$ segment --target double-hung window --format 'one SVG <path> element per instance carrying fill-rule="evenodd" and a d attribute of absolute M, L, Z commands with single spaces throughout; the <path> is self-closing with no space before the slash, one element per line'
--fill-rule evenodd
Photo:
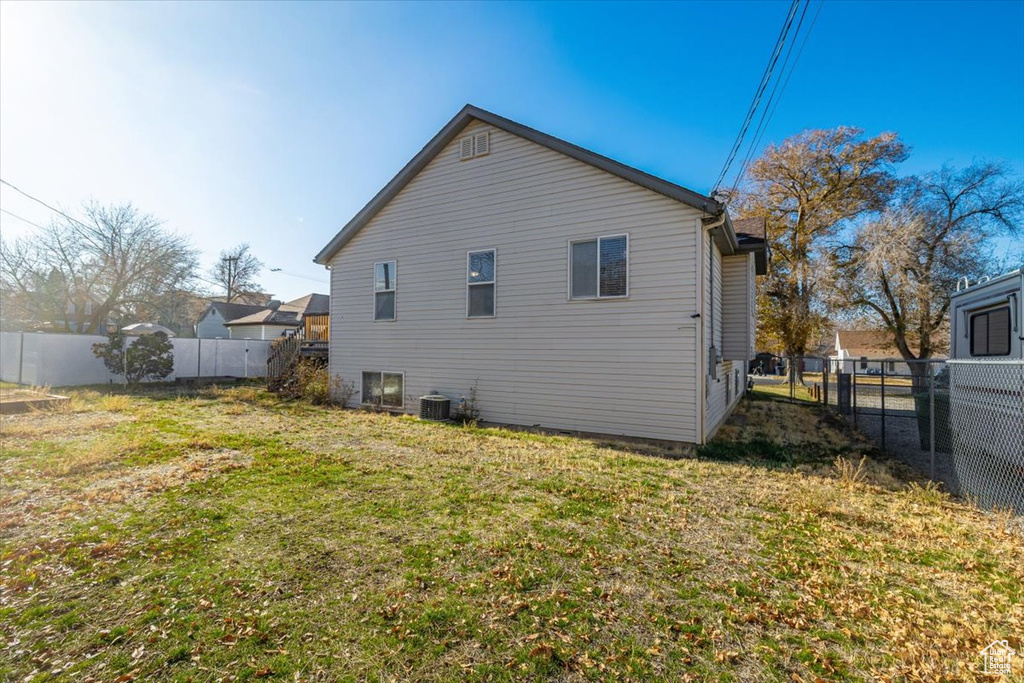
<path fill-rule="evenodd" d="M 628 235 L 616 235 L 580 240 L 569 241 L 569 299 L 590 299 L 619 298 L 628 296 Z"/>
<path fill-rule="evenodd" d="M 496 253 L 494 249 L 467 252 L 467 318 L 486 318 L 495 316 L 496 260 Z"/>
<path fill-rule="evenodd" d="M 363 371 L 362 376 L 361 404 L 383 407 L 403 408 L 404 404 L 404 373 L 398 372 Z"/>
<path fill-rule="evenodd" d="M 1010 354 L 1010 309 L 1008 305 L 975 314 L 970 317 L 970 356 L 1004 356 Z"/>
<path fill-rule="evenodd" d="M 388 321 L 395 320 L 396 314 L 396 261 L 374 263 L 374 321 Z"/>

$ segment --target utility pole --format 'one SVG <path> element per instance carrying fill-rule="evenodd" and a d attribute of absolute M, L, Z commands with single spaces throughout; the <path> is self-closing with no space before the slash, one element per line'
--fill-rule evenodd
<path fill-rule="evenodd" d="M 221 259 L 227 263 L 227 268 L 226 289 L 227 287 L 226 303 L 231 303 L 233 296 L 233 290 L 234 266 L 237 262 L 239 258 L 238 256 L 228 256 Z"/>

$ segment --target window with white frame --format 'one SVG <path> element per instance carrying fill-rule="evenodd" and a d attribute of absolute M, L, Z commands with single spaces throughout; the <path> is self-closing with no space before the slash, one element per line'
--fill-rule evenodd
<path fill-rule="evenodd" d="M 404 404 L 404 373 L 398 372 L 374 371 L 362 371 L 362 381 L 361 404 L 382 407 L 402 408 Z"/>
<path fill-rule="evenodd" d="M 618 298 L 628 296 L 628 235 L 614 235 L 582 240 L 569 241 L 569 286 L 571 299 L 587 299 Z"/>
<path fill-rule="evenodd" d="M 391 261 L 374 263 L 374 321 L 386 321 L 395 320 L 396 315 L 396 261 Z"/>
<path fill-rule="evenodd" d="M 474 318 L 495 317 L 496 259 L 496 251 L 492 249 L 468 252 L 467 257 L 467 317 Z"/>

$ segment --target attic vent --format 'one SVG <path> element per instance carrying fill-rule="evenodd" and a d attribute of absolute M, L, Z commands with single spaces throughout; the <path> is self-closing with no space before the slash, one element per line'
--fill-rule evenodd
<path fill-rule="evenodd" d="M 474 135 L 474 156 L 481 156 L 489 154 L 489 132 L 482 132 Z"/>
<path fill-rule="evenodd" d="M 459 160 L 466 160 L 489 154 L 490 149 L 489 140 L 489 132 L 486 131 L 461 138 L 459 142 Z"/>
<path fill-rule="evenodd" d="M 459 155 L 459 160 L 466 160 L 470 159 L 474 156 L 473 151 L 474 146 L 473 143 L 473 136 L 466 136 L 460 140 Z"/>

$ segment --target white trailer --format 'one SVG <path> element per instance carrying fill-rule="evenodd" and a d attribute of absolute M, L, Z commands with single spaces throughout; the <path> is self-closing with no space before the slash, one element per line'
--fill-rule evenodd
<path fill-rule="evenodd" d="M 972 494 L 982 505 L 1011 507 L 1024 514 L 1024 267 L 1005 275 L 970 285 L 962 281 L 951 298 L 951 328 L 949 372 L 949 418 L 953 447 L 954 465 L 961 489 Z"/>
<path fill-rule="evenodd" d="M 965 278 L 958 283 L 957 290 L 951 297 L 951 332 L 950 359 L 1024 360 L 1024 330 L 1021 325 L 1024 314 L 1024 267 L 994 279 L 983 278 L 980 282 L 970 286 Z"/>

